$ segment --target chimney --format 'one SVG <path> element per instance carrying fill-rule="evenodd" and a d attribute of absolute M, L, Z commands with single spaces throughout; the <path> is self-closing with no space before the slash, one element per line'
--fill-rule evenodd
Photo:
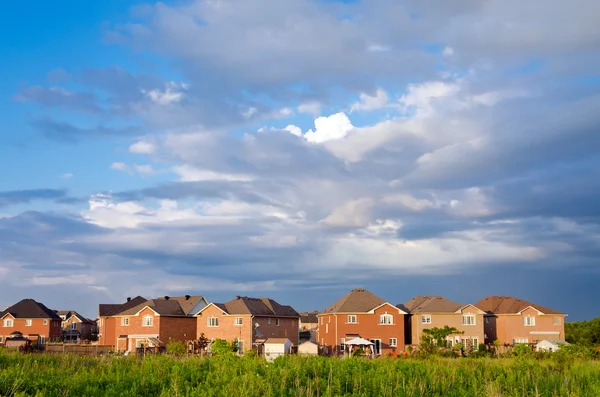
<path fill-rule="evenodd" d="M 189 295 L 185 295 L 185 299 L 188 300 L 189 300 L 191 296 Z"/>
<path fill-rule="evenodd" d="M 165 301 L 166 300 L 169 300 L 170 297 L 168 296 L 164 296 Z"/>
<path fill-rule="evenodd" d="M 131 297 L 127 297 L 127 302 L 130 302 L 131 301 Z"/>
<path fill-rule="evenodd" d="M 238 300 L 242 298 L 238 295 L 237 297 L 236 295 L 236 299 L 238 299 Z"/>

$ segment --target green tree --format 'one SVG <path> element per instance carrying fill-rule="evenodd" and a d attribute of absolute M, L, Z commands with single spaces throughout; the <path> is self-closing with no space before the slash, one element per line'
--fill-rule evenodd
<path fill-rule="evenodd" d="M 436 327 L 428 329 L 423 329 L 422 341 L 433 346 L 438 348 L 445 347 L 447 343 L 446 338 L 451 335 L 459 335 L 465 333 L 459 330 L 454 327 L 445 326 L 442 328 L 438 328 Z"/>

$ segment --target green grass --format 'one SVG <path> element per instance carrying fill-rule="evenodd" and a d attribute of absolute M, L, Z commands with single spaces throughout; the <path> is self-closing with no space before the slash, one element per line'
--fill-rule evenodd
<path fill-rule="evenodd" d="M 261 359 L 243 358 L 229 356 L 206 358 L 180 358 L 161 356 L 138 359 L 130 357 L 91 358 L 59 355 L 32 354 L 28 355 L 0 351 L 0 395 L 5 396 L 327 396 L 351 395 L 368 396 L 600 396 L 600 361 L 579 359 L 564 365 L 553 360 L 468 358 L 458 359 L 433 358 L 420 360 L 412 359 L 387 359 L 369 360 L 356 358 L 346 359 L 290 357 L 280 358 L 270 364 Z"/>

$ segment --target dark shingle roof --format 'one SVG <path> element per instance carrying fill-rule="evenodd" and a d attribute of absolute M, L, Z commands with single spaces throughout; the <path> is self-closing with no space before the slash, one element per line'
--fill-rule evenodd
<path fill-rule="evenodd" d="M 121 312 L 136 306 L 146 301 L 146 299 L 140 296 L 138 296 L 122 304 L 99 304 L 99 317 L 105 317 L 117 315 Z"/>
<path fill-rule="evenodd" d="M 405 307 L 409 313 L 420 313 L 424 312 L 437 313 L 453 313 L 455 312 L 464 305 L 459 303 L 454 302 L 440 296 L 417 296 L 402 305 L 398 305 L 399 308 Z"/>
<path fill-rule="evenodd" d="M 322 314 L 331 313 L 366 313 L 387 302 L 368 291 L 362 288 L 356 288 L 331 305 L 321 312 Z"/>
<path fill-rule="evenodd" d="M 8 313 L 9 313 L 16 318 L 44 318 L 56 320 L 61 320 L 61 318 L 52 310 L 48 308 L 43 304 L 32 299 L 24 299 L 14 305 L 7 308 L 0 313 L 0 317 L 2 317 Z"/>
<path fill-rule="evenodd" d="M 301 317 L 291 306 L 282 305 L 270 298 L 254 298 L 237 296 L 239 297 L 223 304 L 221 303 L 212 303 L 228 314 L 249 314 L 257 316 L 292 317 Z"/>
<path fill-rule="evenodd" d="M 489 314 L 515 314 L 530 306 L 545 314 L 565 314 L 533 303 L 508 296 L 487 296 L 474 305 Z"/>
<path fill-rule="evenodd" d="M 77 312 L 76 311 L 68 310 L 64 310 L 60 311 L 54 311 L 60 316 L 64 315 L 65 316 L 65 320 L 68 320 L 71 316 L 75 316 L 79 318 L 82 322 L 87 323 L 94 323 L 94 321 L 83 316 Z"/>
<path fill-rule="evenodd" d="M 120 312 L 119 315 L 134 315 L 145 307 L 147 306 L 159 314 L 166 316 L 182 316 L 193 315 L 196 313 L 189 313 L 196 305 L 199 301 L 205 299 L 201 296 L 189 296 L 189 298 L 184 296 L 179 297 L 163 297 L 145 301 L 135 306 Z"/>
<path fill-rule="evenodd" d="M 305 324 L 314 323 L 318 323 L 318 319 L 317 316 L 318 312 L 316 311 L 312 311 L 314 312 L 301 312 L 300 315 L 300 319 L 302 323 L 307 323 Z"/>

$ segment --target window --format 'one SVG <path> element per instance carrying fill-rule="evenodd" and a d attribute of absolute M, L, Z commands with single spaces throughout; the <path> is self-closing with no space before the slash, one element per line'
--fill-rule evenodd
<path fill-rule="evenodd" d="M 554 325 L 560 325 L 561 323 L 561 318 L 559 317 L 554 317 L 553 322 Z"/>
<path fill-rule="evenodd" d="M 48 322 L 45 318 L 43 321 L 43 325 L 47 325 L 48 323 Z"/>
<path fill-rule="evenodd" d="M 72 323 L 71 326 L 71 330 L 76 330 L 77 326 L 77 323 Z"/>
<path fill-rule="evenodd" d="M 357 316 L 355 315 L 348 315 L 347 318 L 347 323 L 351 323 L 352 324 L 357 323 Z"/>
<path fill-rule="evenodd" d="M 124 326 L 128 326 L 129 324 L 129 318 L 127 317 L 123 317 L 122 320 L 122 325 Z"/>
<path fill-rule="evenodd" d="M 0 342 L 1 344 L 3 339 L 1 335 L 0 337 Z"/>
<path fill-rule="evenodd" d="M 30 319 L 26 319 L 25 322 L 25 326 L 32 326 L 32 320 Z"/>
<path fill-rule="evenodd" d="M 238 350 L 238 354 L 243 354 L 244 352 L 244 341 L 238 340 L 237 342 Z"/>
<path fill-rule="evenodd" d="M 45 338 L 44 336 L 40 336 L 39 339 L 39 343 L 43 345 L 44 343 L 45 345 Z"/>
<path fill-rule="evenodd" d="M 489 324 L 489 317 L 485 317 L 485 324 Z"/>
<path fill-rule="evenodd" d="M 380 320 L 379 324 L 382 325 L 393 325 L 393 316 L 389 314 L 384 314 L 380 315 Z"/>
<path fill-rule="evenodd" d="M 279 326 L 280 324 L 280 319 L 278 318 L 277 317 L 275 322 L 277 323 L 274 325 Z"/>
<path fill-rule="evenodd" d="M 422 324 L 431 324 L 431 316 L 429 315 L 422 315 Z"/>
<path fill-rule="evenodd" d="M 14 324 L 13 319 L 5 319 L 3 322 L 3 327 L 13 327 Z"/>
<path fill-rule="evenodd" d="M 326 324 L 325 332 L 328 333 L 328 325 L 330 324 Z"/>
<path fill-rule="evenodd" d="M 516 338 L 518 339 L 513 339 L 513 344 L 524 344 L 528 343 L 528 339 L 526 338 Z"/>
<path fill-rule="evenodd" d="M 390 338 L 389 341 L 389 345 L 392 347 L 396 347 L 397 345 L 397 338 Z"/>
<path fill-rule="evenodd" d="M 469 314 L 465 315 L 463 315 L 463 322 L 462 320 L 463 325 L 476 325 L 476 319 L 475 315 Z"/>
<path fill-rule="evenodd" d="M 241 326 L 243 323 L 243 318 L 241 317 L 236 317 L 235 319 L 235 323 L 233 323 L 237 326 Z"/>
<path fill-rule="evenodd" d="M 207 319 L 207 323 L 208 327 L 218 327 L 218 318 L 214 317 L 211 317 Z"/>
<path fill-rule="evenodd" d="M 322 317 L 321 317 L 321 324 L 322 326 L 324 322 L 324 318 Z M 270 323 L 270 318 L 269 320 L 269 325 Z"/>
<path fill-rule="evenodd" d="M 268 323 L 270 326 L 271 322 L 271 318 L 268 318 Z M 321 325 L 323 323 L 323 319 L 321 319 Z"/>
<path fill-rule="evenodd" d="M 340 351 L 343 352 L 345 351 L 345 338 L 340 338 Z"/>
<path fill-rule="evenodd" d="M 524 325 L 527 326 L 535 326 L 535 317 L 530 316 L 526 316 L 525 318 L 524 316 Z"/>
<path fill-rule="evenodd" d="M 145 316 L 143 319 L 143 326 L 148 327 L 153 326 L 153 317 L 151 316 Z"/>
<path fill-rule="evenodd" d="M 461 344 L 462 342 L 464 348 L 468 350 L 476 350 L 478 347 L 478 339 L 476 338 L 472 338 L 466 337 L 468 338 L 461 338 Z"/>

